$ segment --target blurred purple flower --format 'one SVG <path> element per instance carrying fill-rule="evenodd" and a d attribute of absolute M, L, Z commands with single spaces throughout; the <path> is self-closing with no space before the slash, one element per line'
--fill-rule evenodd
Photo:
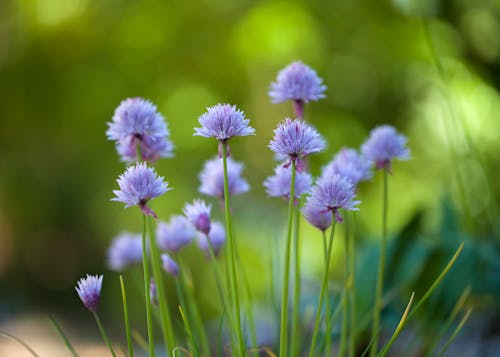
<path fill-rule="evenodd" d="M 114 238 L 107 252 L 107 261 L 109 269 L 114 271 L 121 272 L 130 266 L 134 264 L 142 261 L 142 242 L 140 234 L 132 234 L 127 232 L 123 232 Z"/>
<path fill-rule="evenodd" d="M 173 215 L 168 223 L 160 221 L 157 226 L 156 234 L 158 245 L 161 249 L 173 252 L 178 252 L 183 247 L 191 242 L 194 238 L 196 234 L 196 230 L 189 220 L 185 217 L 180 215 Z"/>
<path fill-rule="evenodd" d="M 210 231 L 208 235 L 204 234 L 198 234 L 197 238 L 197 242 L 200 249 L 204 251 L 207 259 L 210 259 L 210 251 L 209 240 L 215 255 L 217 257 L 225 243 L 226 239 L 226 234 L 224 226 L 220 222 L 214 221 L 212 223 Z"/>
<path fill-rule="evenodd" d="M 91 312 L 96 313 L 100 301 L 100 297 L 102 285 L 103 276 L 101 274 L 100 276 L 96 275 L 95 276 L 87 274 L 85 278 L 80 279 L 77 284 L 76 290 L 85 307 L 91 311 Z"/>
<path fill-rule="evenodd" d="M 390 172 L 391 170 L 391 163 L 393 159 L 408 160 L 410 156 L 410 151 L 406 146 L 407 138 L 397 132 L 395 128 L 389 125 L 382 125 L 372 130 L 369 137 L 362 146 L 361 151 L 367 158 L 375 163 L 377 169 L 385 169 Z"/>
<path fill-rule="evenodd" d="M 200 232 L 207 234 L 209 233 L 211 225 L 210 215 L 211 209 L 211 205 L 207 205 L 203 200 L 195 199 L 192 204 L 186 204 L 183 211 L 185 215 L 194 227 Z"/>
<path fill-rule="evenodd" d="M 163 177 L 158 177 L 154 169 L 149 167 L 144 163 L 138 163 L 129 167 L 128 167 L 124 174 L 120 175 L 117 181 L 120 188 L 120 190 L 114 190 L 113 193 L 117 196 L 111 200 L 126 203 L 126 208 L 136 205 L 138 205 L 144 214 L 157 218 L 157 217 L 153 210 L 146 205 L 148 201 L 161 195 L 172 188 L 168 188 L 168 183 L 163 181 Z"/>
<path fill-rule="evenodd" d="M 157 307 L 158 305 L 158 301 L 157 288 L 156 283 L 153 277 L 151 277 L 150 280 L 150 287 L 149 292 L 150 296 L 150 300 L 153 305 Z"/>
<path fill-rule="evenodd" d="M 216 197 L 220 199 L 224 199 L 224 178 L 223 161 L 219 157 L 205 162 L 203 170 L 199 175 L 199 179 L 201 183 L 199 190 L 202 193 L 207 195 Z M 227 162 L 228 186 L 230 195 L 237 195 L 249 191 L 249 186 L 246 180 L 241 177 L 241 175 L 243 168 L 243 164 L 235 161 L 228 157 Z"/>
<path fill-rule="evenodd" d="M 281 164 L 274 168 L 275 175 L 267 177 L 263 184 L 269 197 L 282 197 L 286 199 L 289 198 L 291 182 L 291 166 L 285 167 Z M 312 181 L 312 176 L 306 172 L 296 172 L 294 192 L 294 199 L 297 199 L 311 189 Z"/>
<path fill-rule="evenodd" d="M 304 167 L 303 159 L 310 154 L 313 153 L 322 151 L 327 145 L 319 133 L 313 127 L 298 119 L 294 120 L 287 118 L 274 130 L 274 136 L 269 145 L 269 148 L 277 154 L 285 155 L 289 156 L 290 162 L 296 161 L 298 172 L 302 171 Z"/>
<path fill-rule="evenodd" d="M 161 255 L 161 257 L 162 261 L 164 270 L 174 277 L 177 277 L 179 274 L 179 267 L 177 264 L 168 254 L 165 253 Z"/>
<path fill-rule="evenodd" d="M 302 212 L 306 219 L 310 223 L 317 228 L 324 232 L 331 225 L 332 221 L 332 215 L 330 211 L 319 208 L 311 204 L 306 204 L 302 210 Z"/>
<path fill-rule="evenodd" d="M 357 152 L 355 149 L 343 148 L 339 152 L 329 164 L 323 168 L 322 176 L 329 175 L 339 174 L 340 176 L 344 176 L 351 180 L 355 187 L 359 182 L 371 179 L 373 175 L 371 170 L 372 166 L 372 162 L 362 155 Z"/>

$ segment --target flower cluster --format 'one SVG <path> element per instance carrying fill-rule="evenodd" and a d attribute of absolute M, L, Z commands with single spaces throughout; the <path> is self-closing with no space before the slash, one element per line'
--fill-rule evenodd
<path fill-rule="evenodd" d="M 199 175 L 199 179 L 201 183 L 199 188 L 199 192 L 209 196 L 217 197 L 222 200 L 224 199 L 224 175 L 223 162 L 219 157 L 205 162 L 202 172 Z M 229 195 L 238 195 L 249 191 L 250 187 L 246 180 L 241 177 L 241 175 L 244 165 L 229 158 L 227 158 L 227 170 Z"/>
<path fill-rule="evenodd" d="M 281 197 L 285 199 L 289 199 L 291 184 L 291 166 L 283 167 L 283 165 L 278 165 L 274 170 L 274 175 L 267 178 L 263 184 L 269 197 Z M 312 184 L 312 176 L 306 172 L 297 172 L 295 177 L 294 194 L 294 199 L 298 199 L 304 194 L 309 192 Z"/>
<path fill-rule="evenodd" d="M 395 128 L 389 125 L 382 125 L 372 130 L 368 139 L 362 146 L 362 153 L 370 160 L 375 163 L 377 169 L 384 169 L 390 172 L 391 170 L 391 164 L 393 159 L 405 160 L 409 159 L 410 155 L 409 149 L 406 147 L 407 139 L 406 137 L 398 133 Z"/>
<path fill-rule="evenodd" d="M 330 176 L 336 174 L 348 178 L 355 185 L 362 181 L 369 180 L 373 176 L 372 169 L 371 171 L 373 165 L 371 161 L 353 149 L 343 148 L 323 170 L 322 175 L 328 175 Z"/>

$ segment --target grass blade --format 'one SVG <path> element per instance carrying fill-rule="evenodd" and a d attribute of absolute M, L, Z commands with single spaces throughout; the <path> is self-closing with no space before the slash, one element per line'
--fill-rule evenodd
<path fill-rule="evenodd" d="M 30 346 L 20 339 L 8 333 L 0 331 L 0 336 L 2 336 L 6 338 L 16 342 L 22 346 L 28 351 L 35 357 L 38 357 L 38 355 Z"/>
<path fill-rule="evenodd" d="M 65 344 L 68 349 L 74 357 L 78 357 L 78 355 L 67 337 L 64 333 L 62 329 L 57 322 L 52 316 L 48 316 L 49 320 L 54 329 Z"/>
<path fill-rule="evenodd" d="M 469 308 L 452 334 L 440 351 L 438 355 L 439 357 L 443 356 L 446 351 L 461 330 L 468 319 L 472 311 L 472 308 Z"/>

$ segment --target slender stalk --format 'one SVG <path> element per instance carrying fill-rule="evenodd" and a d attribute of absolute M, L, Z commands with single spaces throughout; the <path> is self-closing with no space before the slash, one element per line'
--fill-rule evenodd
<path fill-rule="evenodd" d="M 228 176 L 227 169 L 227 144 L 225 141 L 222 145 L 222 152 L 224 176 L 224 198 L 227 240 L 228 242 L 227 246 L 230 268 L 230 284 L 232 301 L 235 317 L 238 341 L 240 350 L 239 355 L 243 357 L 246 355 L 246 347 L 244 342 L 242 328 L 241 324 L 240 307 L 237 280 L 235 252 L 234 241 L 233 241 L 231 220 L 229 198 Z"/>
<path fill-rule="evenodd" d="M 193 335 L 193 331 L 190 322 L 190 318 L 186 316 L 187 305 L 186 303 L 185 292 L 183 291 L 183 287 L 179 276 L 175 281 L 176 288 L 180 303 L 178 307 L 179 309 L 187 336 L 189 345 L 195 356 L 200 356 L 199 350 L 196 342 Z"/>
<path fill-rule="evenodd" d="M 336 224 L 335 218 L 335 214 L 336 213 L 332 212 L 332 221 L 333 223 L 331 228 L 329 240 L 328 244 L 325 268 L 319 299 L 318 305 L 316 313 L 314 326 L 309 355 L 309 357 L 315 357 L 315 347 L 319 328 L 319 324 L 321 315 L 322 306 L 326 291 L 327 291 L 329 271 L 334 236 Z M 327 316 L 327 322 L 329 319 Z M 330 331 L 327 332 L 330 333 Z"/>
<path fill-rule="evenodd" d="M 125 327 L 129 357 L 133 357 L 134 355 L 131 336 L 129 319 L 128 310 L 127 299 L 125 287 L 123 277 L 121 274 L 119 278 L 120 279 L 120 283 L 121 289 L 122 299 L 124 314 L 124 319 Z"/>
<path fill-rule="evenodd" d="M 299 327 L 300 296 L 301 285 L 300 284 L 300 243 L 299 239 L 300 221 L 300 213 L 301 201 L 300 199 L 295 208 L 295 215 L 293 224 L 294 252 L 294 280 L 293 299 L 292 310 L 293 308 L 292 316 L 291 347 L 290 356 L 297 356 L 297 354 L 300 349 L 300 343 L 301 339 L 297 336 L 300 336 Z"/>
<path fill-rule="evenodd" d="M 29 353 L 35 357 L 38 357 L 38 354 L 27 344 L 23 341 L 17 337 L 5 332 L 1 332 L 0 330 L 0 336 L 2 336 L 6 338 L 16 342 L 25 348 Z"/>
<path fill-rule="evenodd" d="M 291 245 L 292 238 L 293 216 L 294 200 L 295 188 L 296 166 L 295 159 L 291 163 L 291 180 L 289 194 L 288 220 L 288 224 L 286 240 L 285 257 L 284 268 L 281 309 L 280 330 L 280 341 L 279 356 L 287 356 L 287 331 L 288 323 L 287 319 L 288 315 L 288 295 L 289 285 Z"/>
<path fill-rule="evenodd" d="M 349 357 L 354 357 L 356 352 L 356 306 L 355 271 L 355 248 L 353 226 L 354 228 L 354 220 L 349 219 L 351 218 L 350 212 L 346 212 L 346 238 L 349 251 L 349 280 L 347 285 L 349 298 L 350 327 L 349 336 Z M 354 218 L 353 214 L 352 218 Z"/>
<path fill-rule="evenodd" d="M 346 349 L 346 344 L 348 329 L 348 321 L 349 299 L 349 289 L 350 267 L 350 262 L 351 258 L 350 256 L 349 237 L 349 230 L 347 214 L 346 215 L 345 230 L 344 253 L 344 286 L 342 300 L 342 323 L 341 328 L 340 343 L 339 348 L 338 357 L 343 357 Z"/>
<path fill-rule="evenodd" d="M 381 303 L 383 291 L 383 284 L 385 265 L 386 244 L 387 236 L 387 221 L 388 199 L 388 173 L 384 168 L 383 173 L 384 180 L 383 193 L 383 206 L 382 229 L 382 235 L 380 249 L 380 255 L 377 278 L 373 316 L 372 335 L 373 343 L 370 352 L 370 357 L 374 357 L 377 353 L 380 328 Z"/>
<path fill-rule="evenodd" d="M 151 255 L 151 261 L 153 270 L 153 274 L 157 287 L 159 309 L 164 342 L 165 346 L 166 356 L 169 356 L 175 345 L 175 337 L 173 331 L 171 317 L 167 302 L 168 302 L 161 266 L 159 250 L 152 227 L 150 227 L 149 236 L 149 243 Z"/>
<path fill-rule="evenodd" d="M 49 320 L 51 324 L 59 336 L 65 344 L 68 349 L 71 353 L 73 357 L 78 357 L 78 355 L 67 337 L 64 333 L 62 329 L 57 322 L 52 316 L 49 316 Z"/>
<path fill-rule="evenodd" d="M 150 293 L 150 277 L 148 256 L 147 252 L 146 231 L 146 215 L 143 214 L 143 221 L 142 244 L 142 256 L 144 279 L 144 286 L 146 309 L 147 329 L 148 333 L 149 353 L 150 357 L 155 357 L 154 342 L 152 312 Z"/>
<path fill-rule="evenodd" d="M 454 331 L 453 333 L 439 352 L 438 355 L 440 357 L 444 356 L 445 353 L 448 348 L 461 330 L 468 319 L 472 311 L 472 308 L 469 308 Z"/>
<path fill-rule="evenodd" d="M 326 290 L 327 298 L 325 302 L 325 324 L 327 333 L 325 335 L 325 351 L 327 351 L 327 355 L 331 350 L 332 339 L 331 330 L 331 324 L 334 317 L 330 318 L 330 308 L 329 288 L 329 283 L 327 280 Z M 326 270 L 328 254 L 328 242 L 325 231 L 322 232 L 323 238 L 323 244 L 324 258 L 325 270 Z"/>
<path fill-rule="evenodd" d="M 94 316 L 100 331 L 104 341 L 106 345 L 111 353 L 113 357 L 116 357 L 116 355 L 108 338 L 103 325 L 97 313 L 94 312 L 93 314 Z"/>

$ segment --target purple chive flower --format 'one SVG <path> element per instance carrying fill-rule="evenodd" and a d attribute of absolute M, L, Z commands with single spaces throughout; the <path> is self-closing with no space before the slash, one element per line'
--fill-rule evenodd
<path fill-rule="evenodd" d="M 317 228 L 324 232 L 331 225 L 332 221 L 332 213 L 327 210 L 322 209 L 317 207 L 310 204 L 306 204 L 302 210 L 303 215 L 304 215 L 308 222 Z"/>
<path fill-rule="evenodd" d="M 129 167 L 124 174 L 120 175 L 117 181 L 120 188 L 120 190 L 114 190 L 113 193 L 117 196 L 111 200 L 126 203 L 126 208 L 136 205 L 138 205 L 144 214 L 157 218 L 157 217 L 153 210 L 146 205 L 148 201 L 161 195 L 172 188 L 168 188 L 168 183 L 163 181 L 163 177 L 158 177 L 154 169 L 149 167 L 144 163 L 138 163 Z"/>
<path fill-rule="evenodd" d="M 200 232 L 206 234 L 210 232 L 211 223 L 210 216 L 211 209 L 211 205 L 207 205 L 203 200 L 195 199 L 192 204 L 186 204 L 186 205 L 183 211 L 185 215 L 194 227 Z"/>
<path fill-rule="evenodd" d="M 227 143 L 227 140 L 235 136 L 242 136 L 255 135 L 255 129 L 249 126 L 249 120 L 245 118 L 245 114 L 234 106 L 227 104 L 217 104 L 217 105 L 207 108 L 207 112 L 200 116 L 198 120 L 201 125 L 201 128 L 195 128 L 195 135 L 206 137 L 215 137 L 219 142 L 219 156 L 221 155 L 222 145 Z"/>
<path fill-rule="evenodd" d="M 311 101 L 316 101 L 325 97 L 324 91 L 326 90 L 326 86 L 322 83 L 323 81 L 313 69 L 299 61 L 292 63 L 280 71 L 275 82 L 271 83 L 269 94 L 273 103 L 278 103 L 290 100 L 293 101 L 297 117 L 303 118 L 303 109 L 304 103 Z"/>
<path fill-rule="evenodd" d="M 106 133 L 108 139 L 116 141 L 117 150 L 123 161 L 130 162 L 137 161 L 137 145 L 143 160 L 153 162 L 162 157 L 172 157 L 173 145 L 169 139 L 169 131 L 166 123 L 162 115 L 157 112 L 157 107 L 150 102 L 141 98 L 130 98 L 121 102 L 115 111 L 111 122 L 108 123 L 108 129 Z"/>
<path fill-rule="evenodd" d="M 205 162 L 203 170 L 199 175 L 199 179 L 201 183 L 199 190 L 202 193 L 207 195 L 216 197 L 220 199 L 224 199 L 224 178 L 223 161 L 219 157 Z M 230 195 L 238 195 L 247 192 L 250 188 L 246 180 L 241 177 L 241 175 L 243 168 L 243 164 L 235 161 L 228 157 L 227 162 L 228 186 Z"/>
<path fill-rule="evenodd" d="M 207 259 L 210 259 L 210 248 L 209 241 L 214 252 L 215 257 L 217 257 L 225 243 L 226 239 L 226 234 L 224 226 L 220 222 L 214 221 L 212 223 L 210 231 L 208 235 L 204 234 L 198 234 L 197 239 L 198 246 L 205 252 Z"/>
<path fill-rule="evenodd" d="M 371 170 L 372 166 L 372 162 L 362 155 L 353 149 L 343 148 L 323 170 L 322 176 L 338 174 L 347 177 L 355 185 L 362 181 L 368 180 L 372 178 L 373 174 Z"/>
<path fill-rule="evenodd" d="M 161 249 L 173 252 L 178 252 L 183 247 L 191 242 L 194 238 L 196 234 L 196 230 L 191 223 L 186 217 L 179 215 L 173 215 L 168 223 L 160 221 L 157 226 L 156 234 L 158 245 Z"/>
<path fill-rule="evenodd" d="M 289 157 L 290 162 L 285 165 L 289 165 L 291 161 L 296 161 L 298 171 L 302 171 L 304 167 L 303 159 L 311 153 L 320 152 L 325 148 L 326 144 L 320 134 L 311 126 L 301 120 L 286 118 L 274 131 L 274 136 L 269 145 L 269 148 L 278 154 L 285 155 Z"/>
<path fill-rule="evenodd" d="M 361 202 L 356 200 L 355 201 L 356 194 L 354 184 L 346 177 L 335 174 L 331 176 L 321 176 L 311 190 L 311 195 L 306 202 L 306 206 L 313 206 L 306 209 L 308 210 L 317 210 L 320 212 L 333 212 L 337 222 L 342 222 L 342 217 L 339 212 L 340 209 L 349 210 L 360 210 L 355 206 Z"/>
<path fill-rule="evenodd" d="M 263 184 L 269 197 L 282 197 L 288 200 L 290 192 L 291 180 L 291 167 L 283 167 L 283 165 L 278 165 L 274 170 L 275 174 L 267 178 L 266 179 Z M 312 181 L 312 176 L 306 172 L 297 172 L 295 178 L 294 199 L 297 199 L 311 189 Z"/>
<path fill-rule="evenodd" d="M 102 285 L 103 276 L 101 274 L 100 276 L 96 275 L 95 276 L 87 274 L 85 278 L 80 279 L 77 284 L 76 290 L 79 296 L 86 308 L 88 308 L 91 312 L 96 313 L 100 301 L 100 297 Z"/>
<path fill-rule="evenodd" d="M 393 159 L 406 160 L 410 158 L 410 151 L 406 146 L 407 138 L 397 132 L 395 128 L 389 125 L 382 125 L 372 130 L 369 137 L 362 146 L 361 151 L 367 158 L 375 163 L 377 169 L 383 168 L 390 172 L 391 170 L 391 163 Z"/>
<path fill-rule="evenodd" d="M 161 257 L 162 261 L 164 270 L 174 277 L 177 277 L 179 274 L 179 267 L 177 264 L 168 254 L 165 253 L 161 255 Z"/>
<path fill-rule="evenodd" d="M 114 271 L 121 272 L 130 266 L 141 261 L 142 261 L 142 242 L 140 234 L 132 234 L 127 232 L 123 232 L 114 239 L 107 251 L 107 262 L 110 269 Z"/>

